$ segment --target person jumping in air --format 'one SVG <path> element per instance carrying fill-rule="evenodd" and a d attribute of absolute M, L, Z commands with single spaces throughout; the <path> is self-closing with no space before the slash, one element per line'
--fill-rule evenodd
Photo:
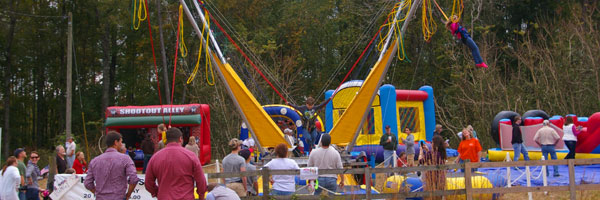
<path fill-rule="evenodd" d="M 488 67 L 484 62 L 481 56 L 477 45 L 473 40 L 469 34 L 466 29 L 457 22 L 453 22 L 456 21 L 457 17 L 458 16 L 454 15 L 450 17 L 452 19 L 445 22 L 446 26 L 446 28 L 450 30 L 452 34 L 453 35 L 462 41 L 462 43 L 469 47 L 472 53 L 473 58 L 477 67 L 484 68 L 488 68 Z"/>

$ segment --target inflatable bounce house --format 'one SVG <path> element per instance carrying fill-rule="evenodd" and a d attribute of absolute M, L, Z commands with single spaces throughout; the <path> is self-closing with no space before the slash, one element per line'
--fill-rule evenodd
<path fill-rule="evenodd" d="M 406 138 L 406 134 L 402 132 L 406 128 L 410 128 L 415 137 L 415 141 L 431 141 L 436 124 L 435 119 L 435 112 L 433 90 L 430 86 L 424 86 L 417 90 L 396 90 L 393 85 L 386 84 L 380 87 L 373 102 L 366 120 L 359 134 L 356 138 L 355 146 L 352 151 L 357 152 L 364 151 L 369 155 L 376 154 L 376 159 L 378 162 L 383 161 L 383 148 L 379 145 L 379 141 L 387 124 L 391 127 L 391 132 L 399 138 Z M 343 83 L 336 91 L 330 90 L 325 93 L 325 99 L 329 98 L 333 96 L 332 100 L 328 103 L 325 109 L 325 132 L 331 131 L 332 127 L 339 119 L 362 85 L 363 80 L 354 80 Z M 399 145 L 398 149 L 398 153 L 405 151 L 405 145 Z M 414 151 L 419 152 L 417 144 Z"/>
<path fill-rule="evenodd" d="M 576 153 L 576 158 L 600 158 L 600 113 L 596 113 L 589 117 L 581 117 L 571 114 L 564 116 L 556 115 L 551 117 L 545 112 L 541 110 L 530 110 L 522 115 L 522 123 L 520 127 L 523 137 L 523 141 L 529 152 L 529 156 L 531 160 L 537 160 L 541 159 L 541 152 L 540 148 L 533 139 L 536 132 L 542 127 L 542 123 L 545 119 L 550 121 L 550 127 L 554 128 L 562 139 L 563 133 L 562 127 L 565 121 L 565 117 L 571 117 L 576 126 L 583 126 L 583 130 L 577 137 Z M 489 159 L 492 161 L 503 161 L 508 153 L 512 159 L 513 155 L 513 150 L 511 142 L 512 136 L 512 123 L 515 116 L 520 116 L 518 113 L 510 111 L 501 111 L 494 118 L 491 125 L 491 135 L 494 140 L 499 146 L 499 148 L 493 148 L 488 150 Z M 563 159 L 569 151 L 565 146 L 563 140 L 556 145 L 558 159 Z"/>
<path fill-rule="evenodd" d="M 283 129 L 288 128 L 294 130 L 294 134 L 296 134 L 296 138 L 299 138 L 306 145 L 306 141 L 303 135 L 304 126 L 302 120 L 302 113 L 290 106 L 284 105 L 264 105 L 263 108 L 271 118 L 275 122 Z M 240 135 L 240 139 L 244 140 L 250 137 L 248 128 L 245 123 L 242 123 L 241 128 Z M 322 125 L 321 127 L 322 122 L 321 118 L 317 116 L 316 123 L 317 131 L 322 133 L 324 130 Z M 270 137 L 269 135 L 265 135 L 260 132 L 255 133 L 256 137 Z"/>
<path fill-rule="evenodd" d="M 105 114 L 106 118 L 105 122 L 106 132 L 114 130 L 122 134 L 124 143 L 129 147 L 134 147 L 136 155 L 134 161 L 139 168 L 143 163 L 143 153 L 141 150 L 141 142 L 148 133 L 156 145 L 162 138 L 162 134 L 157 132 L 157 125 L 163 123 L 168 125 L 170 121 L 172 127 L 180 128 L 183 133 L 184 144 L 187 144 L 190 136 L 195 136 L 199 149 L 199 159 L 203 165 L 209 163 L 211 158 L 210 121 L 210 112 L 209 105 L 205 104 L 187 104 L 185 105 L 171 105 L 131 106 L 122 107 L 118 106 L 108 107 Z"/>

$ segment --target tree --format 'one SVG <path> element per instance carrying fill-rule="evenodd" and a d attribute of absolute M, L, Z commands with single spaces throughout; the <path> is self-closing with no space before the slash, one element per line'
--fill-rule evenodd
<path fill-rule="evenodd" d="M 9 154 L 10 150 L 11 139 L 10 119 L 10 106 L 11 102 L 10 100 L 12 95 L 11 91 L 12 83 L 11 75 L 12 65 L 12 47 L 14 34 L 15 32 L 16 20 L 14 12 L 16 7 L 14 0 L 10 0 L 9 5 L 9 9 L 11 12 L 9 18 L 9 30 L 7 34 L 6 40 L 5 55 L 4 82 L 3 86 L 4 86 L 3 104 L 4 108 L 4 125 L 2 134 L 4 138 L 4 155 L 5 159 Z"/>

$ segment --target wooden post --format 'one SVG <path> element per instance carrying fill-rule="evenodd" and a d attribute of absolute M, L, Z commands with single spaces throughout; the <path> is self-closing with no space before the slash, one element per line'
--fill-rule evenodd
<path fill-rule="evenodd" d="M 464 174 L 465 180 L 465 187 L 467 200 L 471 200 L 473 199 L 472 194 L 472 190 L 471 169 L 472 169 L 470 161 L 467 159 L 465 162 L 465 170 Z"/>
<path fill-rule="evenodd" d="M 568 167 L 569 179 L 569 183 L 570 199 L 572 200 L 576 200 L 576 187 L 575 180 L 574 163 L 574 159 L 568 159 Z"/>
<path fill-rule="evenodd" d="M 219 173 L 221 172 L 220 169 L 219 159 L 217 159 L 216 162 L 216 172 Z M 223 178 L 223 181 L 221 180 L 222 178 L 218 178 L 217 181 L 219 183 L 224 182 L 222 183 L 226 183 Z"/>
<path fill-rule="evenodd" d="M 365 175 L 364 173 L 365 179 L 365 183 L 366 187 L 365 189 L 366 195 L 366 199 L 371 199 L 371 178 L 370 167 L 366 166 L 368 167 L 363 168 L 365 169 Z"/>
<path fill-rule="evenodd" d="M 57 173 L 56 158 L 56 154 L 54 153 L 49 156 L 48 155 L 49 167 L 49 174 L 47 182 L 47 187 L 49 183 L 50 184 L 52 184 L 49 187 L 52 192 L 53 190 L 53 188 L 54 178 Z M 51 151 L 54 152 L 56 151 Z"/>
<path fill-rule="evenodd" d="M 263 188 L 263 199 L 267 200 L 270 199 L 269 194 L 269 181 L 270 183 L 269 169 L 265 167 L 266 168 L 262 168 L 262 172 Z"/>
<path fill-rule="evenodd" d="M 72 14 L 70 11 L 68 14 L 68 28 L 67 51 L 67 66 L 66 73 L 67 71 L 66 80 L 66 126 L 65 130 L 66 134 L 66 138 L 71 137 L 71 122 L 72 114 L 71 116 L 72 106 L 72 58 L 73 52 L 72 47 L 73 47 L 72 43 L 73 39 L 72 32 Z"/>

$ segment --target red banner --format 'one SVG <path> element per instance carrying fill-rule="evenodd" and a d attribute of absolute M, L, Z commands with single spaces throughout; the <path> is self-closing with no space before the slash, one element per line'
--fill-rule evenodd
<path fill-rule="evenodd" d="M 186 104 L 182 105 L 165 105 L 135 106 L 118 106 L 108 107 L 106 110 L 106 117 L 121 117 L 144 116 L 150 116 L 175 115 L 180 115 L 201 114 L 202 110 L 201 108 L 201 104 Z"/>

